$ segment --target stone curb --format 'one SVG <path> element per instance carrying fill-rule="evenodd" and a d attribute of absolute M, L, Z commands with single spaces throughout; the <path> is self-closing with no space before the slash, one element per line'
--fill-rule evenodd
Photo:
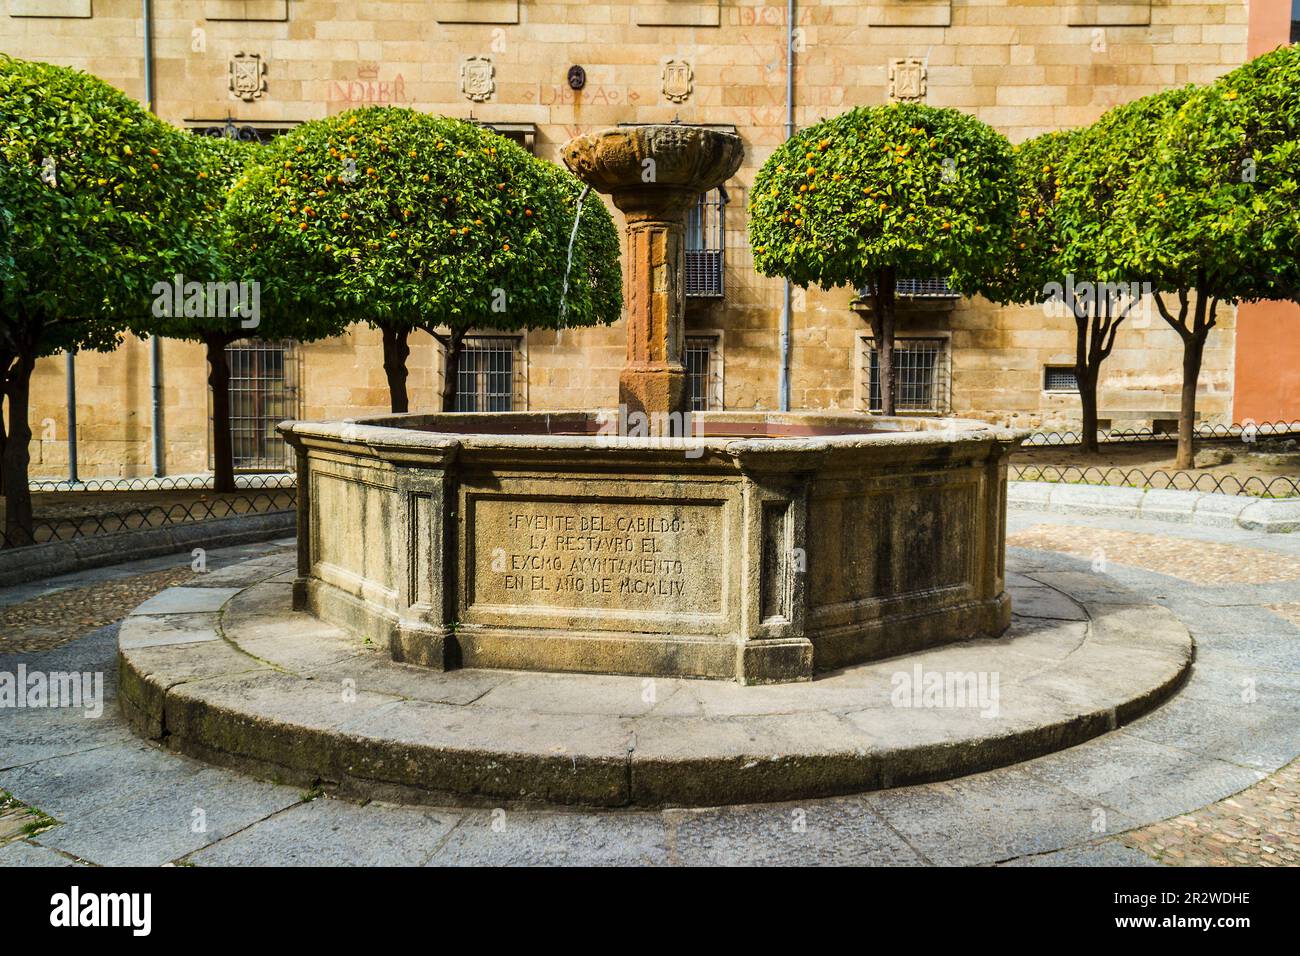
<path fill-rule="evenodd" d="M 1010 481 L 1008 485 L 1008 508 L 1051 513 L 1146 519 L 1216 528 L 1231 528 L 1268 533 L 1300 532 L 1300 498 L 1271 499 L 1168 489 L 1139 489 L 1126 487 L 1045 482 Z"/>
<path fill-rule="evenodd" d="M 284 511 L 243 515 L 52 542 L 19 548 L 0 550 L 0 587 L 13 585 L 63 574 L 186 551 L 198 547 L 209 549 L 269 540 L 293 534 L 296 523 L 296 511 Z"/>
<path fill-rule="evenodd" d="M 1133 595 L 1090 576 L 1089 628 L 1062 668 L 1042 667 L 1017 685 L 1001 722 L 939 711 L 898 711 L 881 703 L 807 708 L 799 713 L 677 714 L 549 711 L 535 706 L 475 705 L 483 694 L 465 702 L 416 697 L 372 679 L 375 668 L 424 688 L 449 678 L 389 662 L 373 649 L 349 648 L 343 632 L 288 610 L 290 591 L 284 572 L 267 567 L 263 583 L 239 589 L 217 614 L 211 595 L 176 595 L 128 617 L 119 629 L 120 703 L 128 722 L 141 734 L 183 753 L 254 774 L 356 796 L 425 803 L 508 801 L 611 807 L 708 806 L 830 796 L 947 779 L 1011 764 L 1081 743 L 1149 712 L 1178 691 L 1190 671 L 1195 648 L 1185 627 L 1165 608 L 1133 602 Z M 1022 658 L 1035 652 L 1032 637 L 1028 646 L 953 645 L 925 666 L 964 665 L 1000 653 Z M 461 679 L 526 680 L 574 676 L 460 671 Z M 817 693 L 815 684 L 743 688 L 742 695 Z M 1070 579 L 1034 585 L 1068 604 Z M 340 676 L 358 673 L 348 707 L 339 707 Z M 1084 627 L 1049 613 L 1049 626 Z M 590 681 L 640 679 L 584 677 Z"/>

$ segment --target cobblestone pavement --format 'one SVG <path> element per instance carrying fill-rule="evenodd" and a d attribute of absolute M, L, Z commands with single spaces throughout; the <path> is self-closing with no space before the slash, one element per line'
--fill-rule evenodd
<path fill-rule="evenodd" d="M 148 572 L 130 577 L 69 588 L 0 608 L 0 655 L 32 653 L 53 649 L 90 631 L 119 620 L 141 603 L 164 589 L 185 583 L 194 576 L 187 566 Z"/>
<path fill-rule="evenodd" d="M 1064 537 L 1058 525 L 1043 523 L 1034 525 L 1009 536 L 1008 546 L 1048 550 L 1073 555 L 1103 564 L 1114 562 L 1173 576 L 1196 584 L 1231 584 L 1300 581 L 1300 558 L 1260 551 L 1234 544 L 1200 541 L 1195 548 L 1189 548 L 1185 540 L 1155 534 L 1113 530 L 1104 528 L 1081 528 Z"/>
<path fill-rule="evenodd" d="M 1180 616 L 1198 642 L 1198 660 L 1186 688 L 1156 712 L 1079 746 L 1017 765 L 950 781 L 835 799 L 694 810 L 603 812 L 354 804 L 239 775 L 156 749 L 131 735 L 115 705 L 115 625 L 103 627 L 47 651 L 0 655 L 0 673 L 16 666 L 101 670 L 108 698 L 102 718 L 91 720 L 74 711 L 0 709 L 0 865 L 156 864 L 457 864 L 492 863 L 759 864 L 801 863 L 1071 865 L 1282 865 L 1300 863 L 1300 620 L 1300 535 L 1264 535 L 1135 521 L 1013 513 L 1009 522 L 1015 563 L 1084 582 L 1100 549 L 1106 574 Z M 0 611 L 178 568 L 184 555 L 0 592 Z M 275 552 L 276 545 L 259 545 L 208 554 L 215 581 L 224 567 Z"/>

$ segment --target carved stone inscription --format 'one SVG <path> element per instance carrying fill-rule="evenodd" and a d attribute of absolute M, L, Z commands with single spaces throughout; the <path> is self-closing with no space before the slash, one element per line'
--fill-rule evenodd
<path fill-rule="evenodd" d="M 601 611 L 641 611 L 664 614 L 721 614 L 725 533 L 721 504 L 525 500 L 490 497 L 474 501 L 473 536 L 474 604 Z"/>

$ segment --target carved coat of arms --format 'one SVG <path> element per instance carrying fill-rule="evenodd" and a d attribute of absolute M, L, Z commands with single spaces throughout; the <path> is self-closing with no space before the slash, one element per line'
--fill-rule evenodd
<path fill-rule="evenodd" d="M 495 91 L 495 68 L 490 58 L 479 56 L 471 56 L 461 64 L 460 85 L 462 94 L 468 99 L 475 102 L 482 102 L 491 98 Z"/>
<path fill-rule="evenodd" d="M 251 102 L 261 97 L 267 91 L 266 67 L 261 58 L 260 54 L 241 52 L 235 54 L 229 65 L 229 89 L 232 97 L 241 99 L 246 102 Z"/>
<path fill-rule="evenodd" d="M 927 73 L 925 61 L 918 58 L 902 58 L 891 60 L 889 66 L 889 100 L 897 102 L 923 101 L 926 95 L 927 85 Z"/>
<path fill-rule="evenodd" d="M 663 66 L 663 74 L 662 91 L 665 98 L 673 103 L 682 103 L 691 95 L 693 88 L 693 68 L 688 61 L 676 59 L 668 59 Z"/>

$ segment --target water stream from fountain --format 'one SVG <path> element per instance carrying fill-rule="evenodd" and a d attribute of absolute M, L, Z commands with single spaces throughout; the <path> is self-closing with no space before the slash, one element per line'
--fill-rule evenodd
<path fill-rule="evenodd" d="M 590 192 L 590 186 L 585 186 L 577 199 L 575 217 L 568 245 L 566 267 L 563 280 L 558 327 L 556 331 L 556 343 L 560 343 L 567 307 L 567 294 L 574 247 L 578 232 L 584 198 Z"/>

